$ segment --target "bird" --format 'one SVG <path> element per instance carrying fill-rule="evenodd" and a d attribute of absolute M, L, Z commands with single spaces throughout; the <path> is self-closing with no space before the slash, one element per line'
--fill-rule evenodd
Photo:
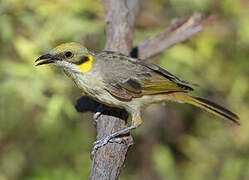
<path fill-rule="evenodd" d="M 93 153 L 110 141 L 120 136 L 128 133 L 142 124 L 141 110 L 151 104 L 156 104 L 166 102 L 187 103 L 200 108 L 218 117 L 225 119 L 230 120 L 236 124 L 240 125 L 238 116 L 229 110 L 209 100 L 191 95 L 193 88 L 196 84 L 182 79 L 174 75 L 168 71 L 156 65 L 140 59 L 124 55 L 120 53 L 109 51 L 101 51 L 97 52 L 89 50 L 80 43 L 71 42 L 61 44 L 42 56 L 35 60 L 36 66 L 47 65 L 52 65 L 63 69 L 66 75 L 75 82 L 75 83 L 84 95 L 88 96 L 98 102 L 107 106 L 120 108 L 126 110 L 131 116 L 131 125 L 128 127 L 113 133 L 95 142 Z"/>

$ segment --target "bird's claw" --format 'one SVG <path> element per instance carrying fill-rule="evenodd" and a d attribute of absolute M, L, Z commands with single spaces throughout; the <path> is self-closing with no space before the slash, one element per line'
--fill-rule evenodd
<path fill-rule="evenodd" d="M 104 138 L 94 142 L 93 145 L 94 145 L 93 149 L 91 153 L 91 158 L 92 160 L 94 156 L 99 148 L 105 146 L 108 142 L 115 143 L 119 143 L 119 144 L 123 142 L 123 139 L 119 137 L 114 137 L 110 135 L 108 136 L 107 136 Z"/>
<path fill-rule="evenodd" d="M 99 148 L 105 145 L 109 142 L 122 143 L 123 141 L 123 139 L 118 136 L 123 135 L 124 135 L 130 132 L 131 130 L 136 128 L 136 126 L 135 125 L 131 125 L 131 126 L 124 129 L 118 131 L 114 133 L 109 135 L 104 138 L 97 141 L 95 141 L 93 145 L 94 145 L 93 151 L 91 153 L 91 159 L 93 158 L 96 153 L 98 149 Z"/>
<path fill-rule="evenodd" d="M 97 125 L 98 119 L 102 114 L 104 111 L 104 107 L 101 103 L 97 108 L 95 112 L 94 113 L 93 118 L 95 127 Z"/>
<path fill-rule="evenodd" d="M 97 125 L 98 118 L 101 116 L 102 112 L 95 112 L 93 116 L 94 121 Z"/>
<path fill-rule="evenodd" d="M 111 138 L 109 141 L 109 142 L 114 143 L 118 143 L 119 144 L 124 143 L 124 142 L 123 138 L 117 137 L 115 138 Z"/>

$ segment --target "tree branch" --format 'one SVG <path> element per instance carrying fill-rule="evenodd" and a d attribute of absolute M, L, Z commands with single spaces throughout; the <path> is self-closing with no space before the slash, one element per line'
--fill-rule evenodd
<path fill-rule="evenodd" d="M 138 0 L 102 0 L 103 5 L 105 10 L 106 17 L 107 31 L 107 39 L 106 43 L 105 50 L 108 50 L 120 52 L 124 54 L 129 55 L 132 48 L 132 44 L 134 33 L 134 27 L 135 23 L 136 15 L 138 11 Z M 130 145 L 133 144 L 133 140 L 131 136 L 124 137 L 126 143 L 119 144 L 115 143 L 110 143 L 98 149 L 93 161 L 91 174 L 90 177 L 91 180 L 99 179 L 114 180 L 118 179 L 120 172 L 121 168 L 123 165 L 127 151 Z M 107 115 L 101 115 L 97 123 L 97 138 L 98 140 L 110 134 L 126 127 L 127 113 L 122 110 L 116 110 L 112 109 L 108 111 Z"/>
<path fill-rule="evenodd" d="M 132 51 L 133 56 L 139 57 L 141 59 L 147 59 L 154 56 L 175 45 L 180 43 L 201 32 L 205 26 L 214 20 L 214 16 L 210 16 L 206 19 L 205 20 L 201 20 L 201 18 L 199 14 L 194 14 L 194 15 L 184 18 L 174 20 L 169 27 L 163 33 L 158 35 L 151 39 L 148 39 L 143 42 L 135 48 L 134 47 L 133 52 Z"/>

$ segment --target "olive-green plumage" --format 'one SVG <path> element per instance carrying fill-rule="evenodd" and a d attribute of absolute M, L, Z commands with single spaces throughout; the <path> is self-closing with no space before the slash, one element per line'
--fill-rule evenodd
<path fill-rule="evenodd" d="M 91 52 L 81 45 L 77 43 L 66 43 L 59 46 L 37 59 L 39 63 L 36 65 L 48 64 L 55 65 L 63 68 L 66 74 L 74 81 L 84 94 L 104 104 L 125 109 L 132 115 L 132 128 L 128 130 L 138 127 L 142 122 L 140 115 L 141 109 L 150 104 L 164 102 L 175 102 L 191 104 L 207 111 L 219 117 L 231 120 L 238 124 L 238 116 L 226 109 L 214 103 L 207 100 L 189 95 L 189 92 L 193 91 L 193 87 L 189 87 L 194 84 L 183 80 L 177 77 L 165 70 L 155 65 L 139 59 L 129 57 L 118 53 L 105 51 L 99 52 Z"/>

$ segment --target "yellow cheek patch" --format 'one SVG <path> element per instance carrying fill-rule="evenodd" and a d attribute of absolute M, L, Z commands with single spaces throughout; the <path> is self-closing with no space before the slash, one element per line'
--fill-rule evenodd
<path fill-rule="evenodd" d="M 84 73 L 89 71 L 90 70 L 91 70 L 93 63 L 94 60 L 92 55 L 88 55 L 88 61 L 85 62 L 79 65 L 78 64 L 78 68 L 79 68 L 83 71 L 81 72 L 85 72 Z"/>

